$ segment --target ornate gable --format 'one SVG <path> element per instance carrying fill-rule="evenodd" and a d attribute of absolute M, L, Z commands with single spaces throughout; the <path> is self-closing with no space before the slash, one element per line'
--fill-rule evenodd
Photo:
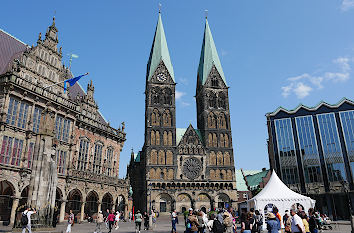
<path fill-rule="evenodd" d="M 216 68 L 214 64 L 211 70 L 205 83 L 205 86 L 215 88 L 227 88 L 227 87 L 223 79 Z"/>
<path fill-rule="evenodd" d="M 180 141 L 178 145 L 178 150 L 179 154 L 190 155 L 204 155 L 205 150 L 202 141 L 201 137 L 193 127 L 194 126 L 190 125 L 189 126 Z"/>
<path fill-rule="evenodd" d="M 174 81 L 171 76 L 163 61 L 164 60 L 161 60 L 153 75 L 149 81 L 149 82 L 153 83 L 162 84 L 174 84 Z"/>

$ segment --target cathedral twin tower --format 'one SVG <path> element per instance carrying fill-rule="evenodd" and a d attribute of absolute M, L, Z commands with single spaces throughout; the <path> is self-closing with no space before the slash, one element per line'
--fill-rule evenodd
<path fill-rule="evenodd" d="M 132 156 L 128 170 L 134 192 L 133 196 L 135 208 L 142 210 L 155 209 L 160 212 L 168 212 L 174 209 L 180 212 L 190 208 L 201 209 L 205 211 L 216 208 L 227 207 L 237 200 L 234 161 L 231 130 L 229 105 L 227 84 L 207 20 L 206 19 L 200 60 L 197 77 L 196 97 L 197 115 L 197 129 L 190 125 L 186 128 L 176 128 L 175 85 L 175 79 L 160 12 L 152 46 L 147 66 L 145 98 L 145 141 L 142 150 L 137 154 Z"/>

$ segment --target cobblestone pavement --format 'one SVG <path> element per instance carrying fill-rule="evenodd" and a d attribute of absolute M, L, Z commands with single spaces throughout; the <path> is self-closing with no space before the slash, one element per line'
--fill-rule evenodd
<path fill-rule="evenodd" d="M 154 232 L 159 233 L 171 233 L 171 227 L 170 218 L 167 216 L 161 216 L 158 220 L 153 230 L 146 231 L 142 230 L 141 233 L 150 233 Z M 96 223 L 83 223 L 81 224 L 75 224 L 72 229 L 72 233 L 93 233 L 95 229 Z M 120 222 L 119 226 L 121 227 L 117 230 L 113 230 L 112 233 L 135 233 L 135 224 L 131 222 Z M 349 223 L 345 224 L 342 223 L 337 225 L 333 224 L 331 225 L 335 228 L 332 231 L 324 230 L 323 233 L 350 233 L 351 231 Z M 66 225 L 59 225 L 55 230 L 49 231 L 35 231 L 33 232 L 50 233 L 61 233 L 66 231 Z M 177 233 L 183 233 L 185 229 L 183 222 L 183 217 L 179 217 L 181 223 L 177 225 Z M 2 226 L 0 226 L 0 232 L 20 232 L 20 229 L 12 231 L 8 229 L 6 229 Z M 107 233 L 109 229 L 105 229 L 101 232 Z M 236 232 L 240 232 L 239 228 Z"/>

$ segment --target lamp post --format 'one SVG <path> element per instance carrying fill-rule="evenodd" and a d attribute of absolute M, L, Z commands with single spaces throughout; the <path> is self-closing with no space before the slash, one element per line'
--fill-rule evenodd
<path fill-rule="evenodd" d="M 352 211 L 351 201 L 350 196 L 349 194 L 347 184 L 348 186 L 348 182 L 342 179 L 340 182 L 340 183 L 342 186 L 346 196 L 348 200 L 348 204 L 350 215 L 351 229 L 351 233 L 354 233 L 354 225 L 353 225 L 354 223 Z"/>
<path fill-rule="evenodd" d="M 152 205 L 151 201 L 151 197 L 152 185 L 150 182 L 148 185 L 149 204 L 149 228 L 151 227 L 152 230 L 152 208 L 151 203 Z"/>

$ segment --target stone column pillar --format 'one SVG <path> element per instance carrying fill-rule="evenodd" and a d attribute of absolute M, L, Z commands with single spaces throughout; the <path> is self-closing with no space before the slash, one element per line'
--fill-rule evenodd
<path fill-rule="evenodd" d="M 101 202 L 98 201 L 97 203 L 98 205 L 98 212 L 101 211 Z"/>
<path fill-rule="evenodd" d="M 85 202 L 82 202 L 81 208 L 80 221 L 81 223 L 84 219 L 84 213 L 85 215 L 84 211 L 85 207 Z"/>
<path fill-rule="evenodd" d="M 19 202 L 19 198 L 17 197 L 16 196 L 13 200 L 13 202 L 11 211 L 10 220 L 10 224 L 8 225 L 12 226 L 14 225 L 16 216 L 16 212 Z"/>
<path fill-rule="evenodd" d="M 59 223 L 65 222 L 64 221 L 65 213 L 65 209 L 67 200 L 62 200 L 61 207 L 60 205 L 60 210 Z"/>

